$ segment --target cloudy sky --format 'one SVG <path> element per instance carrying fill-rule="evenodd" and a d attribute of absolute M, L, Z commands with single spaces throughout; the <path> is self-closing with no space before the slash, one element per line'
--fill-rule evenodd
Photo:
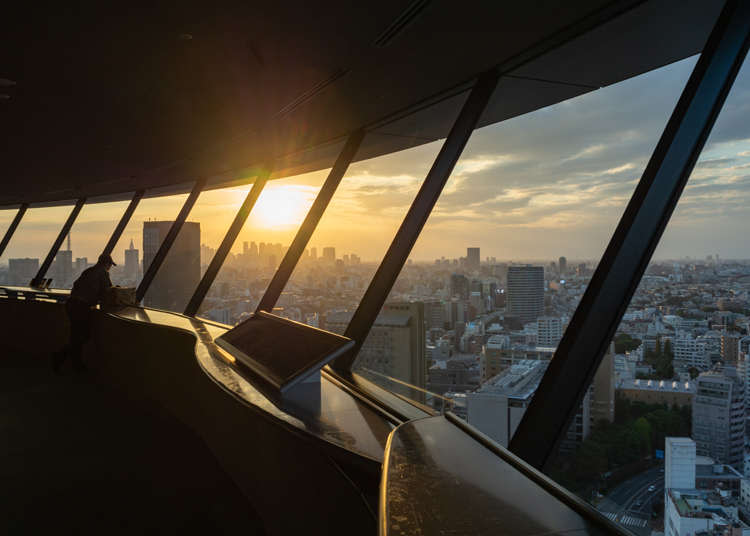
<path fill-rule="evenodd" d="M 462 257 L 467 246 L 481 246 L 482 257 L 492 256 L 505 260 L 549 260 L 565 254 L 569 259 L 599 259 L 694 65 L 694 57 L 647 74 L 475 132 L 413 252 L 414 260 Z M 717 253 L 726 258 L 750 258 L 750 241 L 747 236 L 750 213 L 750 68 L 741 71 L 656 254 L 656 258 L 701 257 Z M 381 258 L 440 147 L 439 142 L 352 165 L 311 242 L 311 247 L 335 246 L 339 255 L 353 252 L 373 261 Z M 264 192 L 236 246 L 245 240 L 289 243 L 326 175 L 324 171 L 272 182 Z M 3 258 L 26 256 L 43 258 L 69 208 L 31 209 Z M 201 222 L 202 241 L 216 248 L 247 190 L 242 188 L 202 193 L 189 219 Z M 72 232 L 74 256 L 96 257 L 127 203 L 85 206 Z M 143 200 L 114 254 L 117 261 L 131 238 L 140 249 L 142 222 L 148 219 L 174 219 L 185 196 Z M 0 232 L 15 212 L 0 211 Z"/>

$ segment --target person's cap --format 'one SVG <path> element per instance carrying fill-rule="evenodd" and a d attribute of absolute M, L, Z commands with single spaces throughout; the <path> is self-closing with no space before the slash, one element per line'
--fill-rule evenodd
<path fill-rule="evenodd" d="M 101 264 L 116 266 L 116 263 L 114 262 L 109 254 L 101 254 L 98 258 L 98 263 Z"/>

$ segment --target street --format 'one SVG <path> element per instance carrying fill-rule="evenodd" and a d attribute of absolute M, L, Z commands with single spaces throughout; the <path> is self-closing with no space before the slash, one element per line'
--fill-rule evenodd
<path fill-rule="evenodd" d="M 649 536 L 652 529 L 651 524 L 652 502 L 662 500 L 664 485 L 664 473 L 660 471 L 661 467 L 654 467 L 618 485 L 603 500 L 597 507 L 606 517 L 623 525 L 631 531 L 641 536 Z M 654 491 L 648 491 L 650 486 L 654 486 Z"/>

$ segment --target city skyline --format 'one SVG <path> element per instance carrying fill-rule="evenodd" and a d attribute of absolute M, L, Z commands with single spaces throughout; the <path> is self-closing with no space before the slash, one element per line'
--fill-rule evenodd
<path fill-rule="evenodd" d="M 492 256 L 505 260 L 555 258 L 562 254 L 572 259 L 596 259 L 600 258 L 696 59 L 690 58 L 609 87 L 474 132 L 412 254 L 414 261 L 429 261 L 443 255 L 460 256 L 468 243 L 482 247 L 482 258 Z M 747 193 L 750 186 L 750 123 L 743 119 L 750 110 L 750 74 L 742 69 L 654 257 L 658 259 L 719 254 L 722 258 L 750 258 L 750 247 L 744 231 L 750 212 Z M 381 260 L 442 142 L 438 141 L 351 165 L 310 243 L 358 253 L 366 263 Z M 239 252 L 243 241 L 290 243 L 328 171 L 320 171 L 273 181 L 267 185 L 233 249 Z M 44 257 L 71 207 L 30 209 L 2 258 Z M 249 186 L 203 192 L 188 219 L 201 223 L 207 245 L 217 248 Z M 83 257 L 95 258 L 128 203 L 124 202 L 86 205 L 73 228 L 73 243 Z M 142 250 L 137 234 L 144 220 L 173 220 L 187 194 L 143 200 L 114 251 L 119 258 L 132 237 Z M 0 233 L 7 227 L 16 210 L 0 210 Z M 628 97 L 636 93 L 648 96 L 635 102 Z"/>

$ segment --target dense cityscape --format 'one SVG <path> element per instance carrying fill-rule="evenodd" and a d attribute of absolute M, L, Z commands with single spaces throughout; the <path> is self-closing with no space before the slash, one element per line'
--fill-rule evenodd
<path fill-rule="evenodd" d="M 664 524 L 750 523 L 750 452 L 745 423 L 750 405 L 750 261 L 726 260 L 712 254 L 705 258 L 652 262 L 559 449 L 552 477 L 596 505 L 607 515 L 641 535 L 663 530 Z M 367 378 L 391 390 L 441 410 L 448 408 L 503 446 L 507 446 L 548 365 L 596 266 L 592 261 L 505 262 L 481 255 L 480 247 L 468 247 L 464 257 L 407 263 L 356 361 L 355 368 Z M 341 254 L 333 247 L 307 248 L 273 312 L 296 321 L 343 333 L 377 266 L 352 252 Z M 233 326 L 252 314 L 287 249 L 281 243 L 243 242 L 241 251 L 230 255 L 202 305 L 201 317 Z M 186 223 L 143 303 L 148 306 L 181 313 L 216 250 L 200 242 L 200 223 Z M 169 229 L 170 221 L 148 221 L 143 223 L 143 254 L 130 242 L 110 274 L 115 285 L 136 286 Z M 66 249 L 60 249 L 49 272 L 56 286 L 67 288 L 90 263 L 86 258 L 74 258 L 69 237 Z M 39 258 L 11 259 L 0 271 L 3 284 L 24 285 L 37 272 Z M 716 510 L 709 521 L 700 511 L 684 507 L 686 495 Z"/>

